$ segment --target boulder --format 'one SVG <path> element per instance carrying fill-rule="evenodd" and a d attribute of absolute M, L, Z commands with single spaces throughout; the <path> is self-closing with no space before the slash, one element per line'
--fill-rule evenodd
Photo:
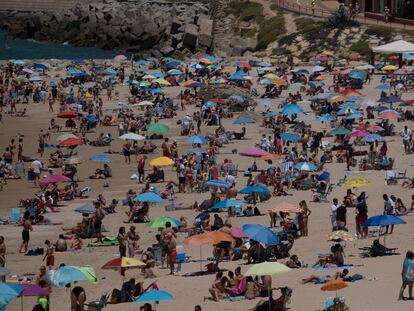
<path fill-rule="evenodd" d="M 185 28 L 183 40 L 183 46 L 194 52 L 197 46 L 198 33 L 198 29 L 196 25 L 192 24 L 187 24 Z"/>
<path fill-rule="evenodd" d="M 211 47 L 213 39 L 213 20 L 206 18 L 201 18 L 200 21 L 200 28 L 198 40 L 200 46 L 207 47 Z"/>

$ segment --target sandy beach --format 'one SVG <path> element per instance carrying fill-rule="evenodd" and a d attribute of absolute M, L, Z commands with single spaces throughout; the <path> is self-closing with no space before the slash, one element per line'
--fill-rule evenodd
<path fill-rule="evenodd" d="M 55 225 L 33 225 L 29 249 L 44 247 L 44 241 L 48 239 L 54 242 L 62 232 L 62 227 L 70 227 L 81 221 L 82 216 L 73 210 L 86 203 L 91 203 L 101 193 L 107 201 L 114 199 L 123 200 L 129 188 L 138 191 L 144 186 L 129 178 L 137 170 L 134 156 L 130 165 L 124 163 L 124 158 L 120 153 L 124 141 L 119 139 L 117 126 L 107 127 L 99 126 L 85 136 L 90 140 L 97 138 L 100 133 L 110 133 L 114 139 L 110 147 L 77 146 L 76 151 L 85 161 L 78 166 L 80 188 L 88 186 L 92 188 L 89 198 L 60 202 L 59 212 L 45 214 Z M 399 255 L 370 258 L 359 258 L 360 247 L 370 246 L 374 238 L 359 239 L 345 244 L 345 263 L 353 266 L 349 274 L 362 274 L 365 279 L 352 283 L 338 293 L 345 298 L 350 310 L 364 311 L 413 310 L 414 301 L 396 301 L 401 283 L 401 271 L 405 253 L 413 247 L 413 217 L 402 217 L 408 224 L 395 227 L 393 235 L 386 235 L 386 246 L 398 248 Z M 170 311 L 193 310 L 195 305 L 201 305 L 202 310 L 248 310 L 254 307 L 260 299 L 236 301 L 222 300 L 218 302 L 202 299 L 210 295 L 208 290 L 214 280 L 214 274 L 199 276 L 182 276 L 199 270 L 199 262 L 189 262 L 181 264 L 181 271 L 171 277 L 168 269 L 154 268 L 156 279 L 144 280 L 139 269 L 126 270 L 126 279 L 131 277 L 144 282 L 145 287 L 155 280 L 159 288 L 172 294 L 177 300 L 159 303 L 156 309 Z M 309 218 L 309 236 L 296 239 L 290 254 L 297 254 L 300 260 L 311 266 L 316 262 L 317 254 L 329 252 L 332 243 L 326 239 L 331 232 L 330 207 L 333 198 L 343 199 L 347 189 L 336 185 L 326 202 L 312 202 L 312 191 L 290 190 L 287 197 L 273 197 L 269 200 L 258 204 L 258 208 L 265 215 L 252 217 L 231 217 L 231 225 L 240 227 L 248 222 L 269 226 L 268 209 L 283 201 L 296 204 L 305 199 L 312 213 Z M 37 153 L 39 130 L 47 130 L 51 118 L 55 118 L 59 108 L 57 102 L 50 113 L 48 104 L 30 102 L 27 107 L 28 117 L 19 117 L 3 114 L 3 122 L 0 126 L 0 148 L 2 154 L 12 138 L 17 139 L 17 133 L 24 135 L 24 155 L 47 163 L 49 154 L 56 149 L 47 148 L 41 159 Z M 78 282 L 85 289 L 88 301 L 94 300 L 122 285 L 123 279 L 119 272 L 100 268 L 105 262 L 119 256 L 118 247 L 85 247 L 91 239 L 85 239 L 81 251 L 55 255 L 55 268 L 60 264 L 94 267 L 99 283 Z M 362 177 L 370 180 L 367 187 L 353 189 L 357 194 L 366 191 L 369 217 L 383 213 L 383 194 L 394 195 L 410 207 L 413 190 L 401 188 L 401 181 L 396 185 L 386 185 L 384 170 L 358 171 L 358 166 L 346 172 L 346 163 L 336 163 L 336 159 L 331 163 L 326 163 L 323 169 L 331 173 L 330 181 L 336 184 L 342 177 Z M 314 274 L 320 277 L 335 271 L 316 271 L 308 267 L 293 270 L 288 273 L 273 276 L 273 287 L 289 286 L 293 291 L 289 309 L 295 311 L 322 310 L 326 298 L 335 296 L 335 292 L 322 292 L 319 285 L 301 283 L 301 279 Z M 258 106 L 250 115 L 254 115 L 257 122 L 246 125 L 247 130 L 246 139 L 233 141 L 221 147 L 217 159 L 218 163 L 229 157 L 239 166 L 236 184 L 238 190 L 246 185 L 247 177 L 243 177 L 243 171 L 256 160 L 259 169 L 267 169 L 267 163 L 263 160 L 232 154 L 232 150 L 252 147 L 259 142 L 262 134 L 273 135 L 273 130 L 261 126 L 263 107 Z M 0 235 L 4 236 L 7 249 L 6 266 L 13 275 L 38 274 L 44 256 L 25 256 L 19 253 L 22 227 L 13 225 L 2 225 L 0 229 Z M 33 187 L 33 183 L 24 177 L 18 180 L 9 180 L 0 193 L 0 216 L 6 220 L 13 207 L 17 207 L 20 199 L 32 197 L 38 189 Z M 413 154 L 405 155 L 401 136 L 385 136 L 388 146 L 388 156 L 395 160 L 394 171 L 401 172 L 407 171 L 407 177 L 413 177 Z M 110 149 L 116 152 L 110 165 L 114 176 L 108 180 L 109 188 L 103 188 L 104 181 L 87 179 L 101 164 L 87 160 L 94 155 Z M 166 136 L 177 141 L 179 154 L 186 154 L 192 147 L 180 133 L 180 126 L 176 123 L 187 114 L 200 110 L 191 104 L 185 111 L 177 110 L 176 118 L 159 120 L 170 126 L 171 130 Z M 106 229 L 105 235 L 116 236 L 120 226 L 125 225 L 128 230 L 130 224 L 124 224 L 128 206 L 117 206 L 117 213 L 106 215 L 103 222 Z M 53 287 L 50 300 L 50 310 L 70 310 L 70 290 Z M 165 211 L 166 199 L 164 204 L 151 205 L 149 215 L 151 219 L 158 216 L 186 217 L 192 222 L 198 211 L 188 210 Z M 154 244 L 157 230 L 148 228 L 143 222 L 135 224 L 140 237 L 139 244 L 142 250 Z M 118 102 L 127 102 L 129 86 L 116 84 L 113 99 L 109 101 L 102 90 L 103 110 Z M 209 192 L 177 193 L 177 202 L 186 206 L 209 198 Z M 361 91 L 364 100 L 377 100 L 381 92 L 374 87 L 381 82 L 379 73 Z M 239 265 L 244 273 L 250 267 L 245 260 L 220 262 L 220 268 L 233 271 Z M 133 302 L 106 306 L 106 310 L 138 310 L 140 305 Z M 63 65 L 60 69 L 52 68 L 48 72 L 47 82 L 66 76 Z M 152 140 L 158 147 L 154 153 L 148 154 L 146 171 L 150 172 L 149 160 L 162 156 L 161 140 Z M 179 104 L 178 96 L 183 87 L 165 87 L 167 97 L 174 98 L 174 103 Z M 240 113 L 236 113 L 234 119 L 222 119 L 223 126 L 230 131 L 240 131 L 241 126 L 232 123 Z M 198 260 L 200 256 L 200 247 L 186 246 L 185 253 L 193 259 Z M 348 209 L 348 228 L 351 234 L 355 234 L 354 209 Z M 31 310 L 36 301 L 36 297 L 23 297 L 23 310 Z M 277 106 L 288 94 L 290 90 L 284 90 L 279 98 L 273 99 L 272 111 L 281 111 Z M 165 167 L 165 180 L 178 180 L 175 168 Z M 395 125 L 395 132 L 399 133 L 405 124 L 412 129 L 412 122 L 391 120 Z M 5 308 L 9 311 L 21 310 L 21 298 L 14 300 Z M 255 70 L 250 70 L 254 85 L 262 95 L 264 87 L 257 85 L 257 74 Z M 202 246 L 203 258 L 212 257 L 212 246 Z M 216 126 L 202 126 L 201 135 L 214 132 Z M 316 121 L 305 121 L 311 124 L 313 130 L 320 130 L 323 125 Z M 54 144 L 59 133 L 51 133 L 47 143 Z M 177 244 L 181 244 L 187 235 L 178 232 Z M 326 74 L 326 85 L 332 85 L 332 74 Z M 411 93 L 404 93 L 402 97 L 405 101 L 413 98 Z M 306 112 L 311 112 L 309 104 L 300 104 Z M 368 150 L 368 146 L 356 146 L 355 150 Z M 160 182 L 157 187 L 163 191 L 165 184 Z M 333 144 L 333 137 L 323 137 Z M 130 70 L 128 62 L 125 66 L 126 74 Z M 227 213 L 223 212 L 219 215 L 225 220 Z M 25 105 L 19 104 L 17 110 L 22 110 Z M 56 119 L 61 126 L 65 120 Z M 278 297 L 280 293 L 276 290 L 273 297 Z M 237 198 L 242 199 L 244 195 L 238 194 Z M 286 262 L 287 258 L 277 261 Z M 412 110 L 410 106 L 403 110 Z M 27 170 L 30 163 L 25 163 Z"/>

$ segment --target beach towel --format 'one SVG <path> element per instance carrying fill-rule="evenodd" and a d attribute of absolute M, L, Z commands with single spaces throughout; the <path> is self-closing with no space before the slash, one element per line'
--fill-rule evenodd
<path fill-rule="evenodd" d="M 325 267 L 318 265 L 316 265 L 312 267 L 313 270 L 324 271 L 332 271 L 337 270 L 352 269 L 353 266 L 351 265 L 346 265 L 338 267 L 339 266 L 333 266 Z"/>
<path fill-rule="evenodd" d="M 397 216 L 414 216 L 414 212 L 407 212 L 405 213 L 400 214 Z"/>
<path fill-rule="evenodd" d="M 88 243 L 87 247 L 101 247 L 114 246 L 118 246 L 119 244 L 119 243 L 116 237 L 105 237 L 102 242 L 92 242 Z"/>
<path fill-rule="evenodd" d="M 246 299 L 245 296 L 231 296 L 230 295 L 229 300 L 233 302 L 237 301 L 241 301 Z"/>

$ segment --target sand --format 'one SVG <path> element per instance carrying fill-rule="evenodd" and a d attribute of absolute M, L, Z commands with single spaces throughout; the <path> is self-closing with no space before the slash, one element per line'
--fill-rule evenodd
<path fill-rule="evenodd" d="M 398 247 L 401 255 L 388 257 L 360 259 L 358 247 L 369 246 L 373 238 L 346 243 L 346 263 L 358 265 L 351 270 L 351 274 L 360 273 L 368 279 L 352 283 L 340 292 L 352 310 L 364 311 L 413 310 L 414 302 L 397 302 L 398 291 L 401 284 L 401 267 L 405 252 L 412 248 L 414 217 L 403 217 L 409 224 L 396 227 L 393 235 L 387 237 L 387 247 Z M 178 276 L 168 276 L 168 270 L 155 269 L 157 283 L 160 288 L 169 292 L 177 299 L 172 302 L 163 302 L 157 305 L 157 310 L 191 310 L 199 303 L 203 310 L 249 310 L 260 300 L 232 302 L 226 300 L 218 302 L 203 301 L 203 297 L 208 295 L 208 289 L 214 279 L 214 275 L 191 277 L 183 277 L 179 275 L 199 270 L 199 262 L 184 263 Z M 90 161 L 86 161 L 79 166 L 80 186 L 92 186 L 91 198 L 66 202 L 59 213 L 50 213 L 45 215 L 54 222 L 62 222 L 66 226 L 75 225 L 82 217 L 73 210 L 86 202 L 90 202 L 102 193 L 107 200 L 124 198 L 128 189 L 140 190 L 142 186 L 128 179 L 137 165 L 125 165 L 123 156 L 115 154 L 111 165 L 114 177 L 109 180 L 109 188 L 103 188 L 103 181 L 86 179 L 100 165 Z M 317 253 L 328 251 L 331 245 L 326 236 L 330 233 L 330 203 L 313 203 L 311 191 L 291 191 L 291 197 L 274 197 L 258 205 L 262 213 L 282 200 L 296 204 L 304 198 L 312 211 L 309 221 L 309 237 L 297 239 L 291 252 L 310 265 L 315 262 Z M 56 255 L 56 264 L 64 263 L 68 265 L 89 265 L 95 268 L 99 279 L 97 286 L 85 281 L 78 283 L 86 289 L 88 300 L 92 300 L 122 284 L 122 278 L 118 272 L 99 268 L 107 261 L 118 256 L 118 247 L 85 248 L 80 253 Z M 11 138 L 16 138 L 16 132 L 24 134 L 24 154 L 36 157 L 37 136 L 40 129 L 47 129 L 50 118 L 55 117 L 56 113 L 48 113 L 48 105 L 30 103 L 29 108 L 29 117 L 21 118 L 4 116 L 4 125 L 0 125 L 0 149 L 4 150 Z M 331 274 L 306 268 L 273 277 L 274 286 L 288 286 L 294 289 L 290 309 L 299 311 L 322 309 L 323 301 L 336 293 L 320 291 L 320 286 L 309 284 L 303 286 L 299 280 L 312 274 L 321 275 Z M 389 193 L 401 198 L 406 205 L 410 205 L 411 190 L 401 189 L 401 185 L 387 186 L 384 180 L 386 171 L 354 172 L 349 175 L 364 177 L 370 180 L 370 185 L 362 189 L 368 194 L 368 211 L 370 216 L 383 213 L 382 193 Z M 28 257 L 18 253 L 21 240 L 21 227 L 8 225 L 0 227 L 0 234 L 5 236 L 7 248 L 7 266 L 14 274 L 37 273 L 42 264 L 42 256 Z M 12 179 L 0 194 L 1 209 L 0 213 L 3 218 L 10 213 L 10 209 L 17 206 L 20 198 L 31 197 L 36 190 L 30 181 Z M 253 146 L 262 133 L 271 133 L 257 124 L 247 126 L 247 139 L 226 145 L 220 150 L 219 161 L 230 156 L 239 166 L 242 171 L 254 161 L 250 158 L 230 154 L 232 149 Z M 400 171 L 407 169 L 407 176 L 413 176 L 413 169 L 410 165 L 414 155 L 404 155 L 401 137 L 387 137 L 390 156 L 395 159 L 395 170 Z M 42 247 L 45 239 L 55 241 L 62 230 L 60 225 L 52 226 L 34 226 L 29 248 Z M 194 111 L 195 107 L 188 107 L 187 111 L 178 111 L 178 117 L 161 121 L 171 126 L 172 130 L 168 136 L 178 141 L 180 155 L 191 147 L 179 133 L 179 128 L 176 123 L 185 113 Z M 66 289 L 53 288 L 51 299 L 51 310 L 70 310 L 69 293 Z M 118 229 L 126 218 L 126 207 L 118 206 L 118 213 L 106 216 L 103 223 L 111 235 L 116 235 Z M 194 219 L 196 211 L 182 211 L 166 212 L 162 205 L 150 207 L 150 218 L 165 215 L 176 217 L 183 216 Z M 153 243 L 156 230 L 150 229 L 143 224 L 135 224 L 141 237 L 140 244 L 144 249 Z M 177 202 L 186 205 L 208 198 L 208 193 L 178 194 Z M 325 166 L 332 175 L 330 181 L 335 182 L 345 175 L 345 164 L 332 163 Z M 269 224 L 268 215 L 251 218 L 231 218 L 232 225 L 240 226 L 245 223 Z M 87 160 L 92 155 L 106 151 L 107 147 L 80 146 L 77 153 Z M 375 76 L 374 80 L 361 91 L 367 98 L 378 99 L 380 91 L 373 89 L 379 82 L 379 76 Z M 92 140 L 102 132 L 117 136 L 117 127 L 100 127 L 86 136 Z M 128 89 L 126 85 L 118 87 L 119 97 L 109 102 L 102 93 L 105 108 L 118 100 L 125 101 Z M 106 310 L 137 310 L 139 306 L 133 302 L 107 306 Z M 355 234 L 355 221 L 353 211 L 348 209 L 348 229 Z M 23 310 L 30 310 L 36 301 L 34 297 L 24 297 Z M 344 197 L 346 189 L 335 187 L 329 199 Z M 195 259 L 199 258 L 199 247 L 186 247 L 186 253 Z M 220 263 L 221 268 L 233 270 L 243 261 Z M 224 119 L 223 123 L 227 130 L 240 130 L 240 126 L 233 125 L 231 119 Z M 7 310 L 20 310 L 21 300 L 17 299 L 8 306 Z M 123 141 L 115 138 L 111 150 L 121 151 Z M 246 184 L 246 180 L 240 172 L 236 182 L 238 190 Z M 126 276 L 141 279 L 139 270 L 127 270 Z M 176 171 L 166 168 L 166 180 L 176 179 Z M 167 94 L 174 97 L 179 93 L 179 87 L 170 87 Z M 211 257 L 211 247 L 203 247 L 203 258 Z M 411 127 L 412 123 L 396 123 L 396 133 L 406 124 Z M 161 155 L 158 147 L 155 153 L 148 155 L 150 159 Z M 47 163 L 48 154 L 54 149 L 47 149 L 43 159 Z M 266 167 L 264 161 L 258 160 L 259 169 Z M 58 133 L 51 135 L 50 143 L 54 143 Z M 180 234 L 177 242 L 182 242 L 186 235 Z M 250 267 L 242 264 L 242 273 Z M 258 107 L 255 113 L 259 116 L 262 108 Z M 411 99 L 410 94 L 405 94 L 404 99 Z M 214 127 L 202 129 L 212 132 Z M 145 285 L 149 284 L 150 280 L 145 280 Z M 314 122 L 313 127 L 320 126 Z M 311 109 L 302 105 L 305 110 Z M 367 147 L 357 147 L 362 150 Z M 282 98 L 286 95 L 284 90 Z"/>

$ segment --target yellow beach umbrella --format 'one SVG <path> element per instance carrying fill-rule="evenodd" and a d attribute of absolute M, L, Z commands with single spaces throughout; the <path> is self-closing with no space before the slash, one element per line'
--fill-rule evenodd
<path fill-rule="evenodd" d="M 257 276 L 272 275 L 289 272 L 291 269 L 285 265 L 278 262 L 264 262 L 262 263 L 256 264 L 249 268 L 247 272 L 244 274 L 247 276 Z"/>
<path fill-rule="evenodd" d="M 285 86 L 287 85 L 287 81 L 282 79 L 275 79 L 277 80 L 272 80 L 272 84 L 280 86 Z"/>
<path fill-rule="evenodd" d="M 333 56 L 334 54 L 334 52 L 332 51 L 326 50 L 321 53 L 323 55 L 329 56 Z"/>
<path fill-rule="evenodd" d="M 273 80 L 278 79 L 280 79 L 280 77 L 273 73 L 268 73 L 266 74 L 262 77 Z"/>
<path fill-rule="evenodd" d="M 155 82 L 163 86 L 169 86 L 171 85 L 167 80 L 163 79 L 157 79 L 152 81 Z"/>
<path fill-rule="evenodd" d="M 154 159 L 150 161 L 150 165 L 153 166 L 169 166 L 174 164 L 175 163 L 172 159 L 168 157 L 163 156 Z"/>
<path fill-rule="evenodd" d="M 382 70 L 389 71 L 393 71 L 398 69 L 398 67 L 393 65 L 388 65 L 384 67 L 383 66 Z"/>
<path fill-rule="evenodd" d="M 199 63 L 207 64 L 208 65 L 213 64 L 213 62 L 207 58 L 201 58 L 200 60 L 199 58 Z"/>

